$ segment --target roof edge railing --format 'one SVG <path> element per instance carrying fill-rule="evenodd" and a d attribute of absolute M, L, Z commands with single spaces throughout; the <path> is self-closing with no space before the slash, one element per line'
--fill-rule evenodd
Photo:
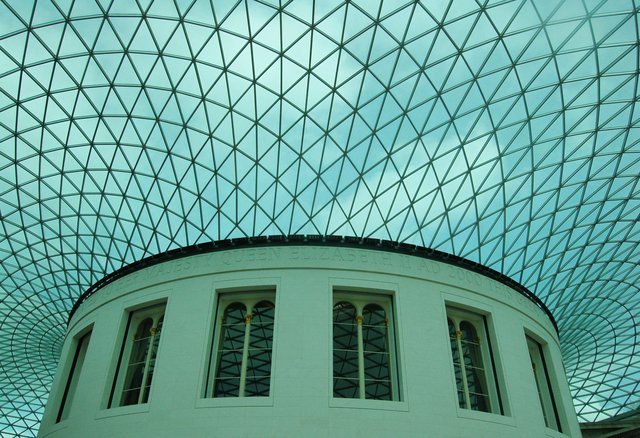
<path fill-rule="evenodd" d="M 310 234 L 306 235 L 294 234 L 232 238 L 215 241 L 204 242 L 174 249 L 147 257 L 124 266 L 108 274 L 89 287 L 74 304 L 69 313 L 68 325 L 79 306 L 100 289 L 117 280 L 139 270 L 172 260 L 195 255 L 213 252 L 251 247 L 268 246 L 297 246 L 301 245 L 345 247 L 371 249 L 409 255 L 450 264 L 482 275 L 497 281 L 515 290 L 531 301 L 547 315 L 558 333 L 558 327 L 554 317 L 544 302 L 526 287 L 507 276 L 495 270 L 468 259 L 431 248 L 383 239 L 378 239 L 367 237 L 363 238 L 350 236 Z"/>

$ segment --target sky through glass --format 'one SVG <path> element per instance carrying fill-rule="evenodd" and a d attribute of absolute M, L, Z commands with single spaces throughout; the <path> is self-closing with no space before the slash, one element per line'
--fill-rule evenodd
<path fill-rule="evenodd" d="M 386 1 L 158 1 L 0 0 L 0 435 L 35 435 L 58 360 L 68 313 L 75 300 L 94 282 L 123 265 L 177 247 L 232 237 L 280 234 L 328 234 L 388 239 L 431 247 L 482 263 L 525 285 L 544 301 L 558 321 L 565 365 L 579 419 L 595 421 L 638 407 L 640 371 L 638 320 L 640 312 L 640 175 L 638 7 L 634 1 Z"/>

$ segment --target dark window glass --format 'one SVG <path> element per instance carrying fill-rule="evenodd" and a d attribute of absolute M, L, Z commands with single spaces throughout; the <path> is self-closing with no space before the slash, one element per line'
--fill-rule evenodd
<path fill-rule="evenodd" d="M 391 381 L 389 365 L 389 350 L 387 336 L 387 318 L 384 310 L 378 305 L 371 304 L 364 307 L 363 312 L 363 323 L 362 327 L 363 335 L 364 369 L 366 390 L 366 398 L 386 400 L 391 400 Z"/>
<path fill-rule="evenodd" d="M 215 397 L 237 397 L 239 393 L 245 332 L 246 305 L 236 302 L 227 306 L 224 312 L 221 324 L 221 328 L 220 345 L 218 351 L 218 361 L 216 369 L 217 370 L 213 395 Z"/>
<path fill-rule="evenodd" d="M 131 312 L 126 336 L 123 343 L 121 360 L 118 367 L 117 376 L 112 393 L 112 399 L 114 394 L 119 394 L 118 406 L 123 406 L 136 404 L 147 403 L 153 379 L 164 318 L 165 304 L 141 309 Z"/>
<path fill-rule="evenodd" d="M 352 398 L 386 400 L 394 400 L 394 396 L 398 391 L 391 353 L 393 349 L 389 340 L 390 327 L 388 315 L 382 304 L 367 303 L 371 298 L 363 296 L 353 298 L 353 302 L 340 300 L 333 306 L 333 396 L 339 398 Z"/>
<path fill-rule="evenodd" d="M 274 304 L 268 301 L 262 301 L 254 306 L 252 315 L 250 331 L 250 342 L 248 352 L 248 359 L 246 376 L 245 396 L 269 396 L 269 390 L 271 366 L 275 308 Z"/>
<path fill-rule="evenodd" d="M 489 351 L 489 346 L 484 344 L 480 334 L 485 332 L 483 316 L 460 310 L 448 311 L 447 323 L 450 342 L 458 403 L 461 408 L 493 413 L 494 409 L 498 410 L 500 404 L 498 392 L 493 379 L 495 371 L 492 375 L 492 362 L 489 357 L 484 357 L 485 351 Z"/>
<path fill-rule="evenodd" d="M 354 306 L 347 302 L 338 302 L 333 309 L 333 362 L 334 384 L 334 397 L 349 398 L 359 398 L 359 393 L 358 342 L 356 315 L 356 310 Z"/>
<path fill-rule="evenodd" d="M 215 369 L 215 376 L 211 393 L 212 397 L 248 397 L 269 396 L 270 388 L 275 310 L 275 306 L 272 300 L 262 300 L 256 303 L 255 297 L 247 296 L 247 298 L 238 300 L 226 306 L 219 325 Z"/>

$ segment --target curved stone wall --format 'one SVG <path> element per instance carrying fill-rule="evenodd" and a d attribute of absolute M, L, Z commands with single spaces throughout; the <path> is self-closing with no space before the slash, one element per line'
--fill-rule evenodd
<path fill-rule="evenodd" d="M 545 312 L 526 296 L 498 281 L 455 265 L 402 254 L 371 249 L 305 245 L 239 248 L 186 257 L 144 268 L 111 282 L 81 303 L 70 322 L 59 367 L 40 432 L 42 437 L 191 436 L 414 436 L 429 431 L 432 436 L 581 436 L 564 374 L 555 327 Z M 129 368 L 142 370 L 149 388 L 130 397 L 122 395 L 136 378 L 126 374 Z M 238 376 L 232 366 L 221 372 L 222 363 L 228 363 L 227 337 L 234 333 Z M 141 337 L 134 330 L 146 318 L 151 318 L 155 334 Z M 258 301 L 274 302 L 274 309 L 259 310 Z M 340 312 L 348 312 L 352 303 L 356 318 L 336 316 Z M 478 332 L 470 336 L 469 321 Z M 256 333 L 268 333 L 258 340 Z M 142 358 L 136 366 L 133 356 Z"/>

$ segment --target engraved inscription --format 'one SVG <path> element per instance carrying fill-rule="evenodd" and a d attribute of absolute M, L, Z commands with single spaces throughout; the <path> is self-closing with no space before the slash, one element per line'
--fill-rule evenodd
<path fill-rule="evenodd" d="M 287 266 L 306 265 L 317 260 L 317 267 L 350 268 L 393 273 L 434 279 L 460 285 L 530 312 L 543 312 L 540 308 L 523 295 L 503 284 L 478 273 L 452 265 L 420 257 L 375 250 L 326 246 L 293 246 L 287 247 L 267 247 L 242 248 L 193 256 L 154 265 L 128 275 L 107 286 L 91 297 L 81 306 L 83 311 L 96 307 L 116 295 L 163 281 L 180 279 L 190 275 L 203 275 L 245 268 L 244 264 L 257 269 L 263 267 L 286 268 Z"/>

